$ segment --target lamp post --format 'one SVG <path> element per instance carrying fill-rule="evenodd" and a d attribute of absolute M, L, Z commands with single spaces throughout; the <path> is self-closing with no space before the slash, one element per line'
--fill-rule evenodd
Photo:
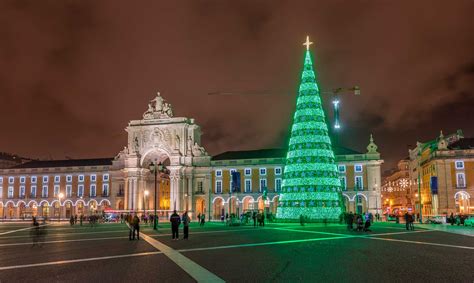
<path fill-rule="evenodd" d="M 157 210 L 157 206 L 159 202 L 158 197 L 159 184 L 158 183 L 158 173 L 161 173 L 166 171 L 166 167 L 160 162 L 157 166 L 153 161 L 150 165 L 150 171 L 154 173 L 154 219 L 153 230 L 157 230 L 158 219 Z"/>
<path fill-rule="evenodd" d="M 59 193 L 58 196 L 58 204 L 59 202 L 58 211 L 58 222 L 60 222 L 60 211 L 61 203 L 60 204 L 61 199 L 65 196 L 64 195 L 63 193 Z"/>
<path fill-rule="evenodd" d="M 148 197 L 149 193 L 148 189 L 147 191 L 146 189 L 144 192 L 144 198 L 143 209 L 143 213 L 145 217 L 146 202 L 147 204 L 146 198 Z"/>

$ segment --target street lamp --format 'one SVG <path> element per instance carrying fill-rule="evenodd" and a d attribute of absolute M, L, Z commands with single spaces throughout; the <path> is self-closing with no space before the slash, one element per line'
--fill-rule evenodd
<path fill-rule="evenodd" d="M 60 222 L 60 208 L 61 204 L 60 202 L 63 197 L 64 197 L 64 194 L 63 193 L 59 193 L 58 196 L 58 200 L 59 204 L 58 209 L 58 222 Z"/>
<path fill-rule="evenodd" d="M 154 196 L 154 222 L 153 229 L 157 231 L 158 217 L 157 213 L 158 197 L 158 189 L 159 191 L 158 185 L 159 187 L 158 180 L 158 173 L 162 173 L 167 171 L 166 167 L 160 162 L 157 166 L 153 161 L 150 165 L 150 171 L 154 173 L 154 191 L 155 195 Z"/>
<path fill-rule="evenodd" d="M 144 197 L 143 212 L 144 216 L 145 216 L 146 202 L 147 204 L 146 198 L 148 197 L 149 193 L 148 189 L 147 191 L 146 189 L 144 192 Z"/>

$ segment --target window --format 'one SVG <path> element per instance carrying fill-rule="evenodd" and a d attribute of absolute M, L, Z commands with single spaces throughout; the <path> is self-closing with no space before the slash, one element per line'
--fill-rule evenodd
<path fill-rule="evenodd" d="M 60 189 L 60 186 L 58 185 L 54 185 L 53 195 L 54 197 L 58 197 Z"/>
<path fill-rule="evenodd" d="M 79 197 L 83 197 L 84 193 L 84 185 L 80 184 L 79 186 L 78 184 L 78 191 L 77 196 Z"/>
<path fill-rule="evenodd" d="M 245 193 L 250 193 L 252 192 L 252 188 L 251 183 L 252 185 L 251 179 L 246 179 L 245 182 Z"/>
<path fill-rule="evenodd" d="M 266 175 L 267 171 L 266 172 L 266 168 L 260 168 L 259 171 L 260 175 Z"/>
<path fill-rule="evenodd" d="M 245 168 L 244 171 L 244 175 L 247 176 L 251 176 L 252 171 L 251 168 Z"/>
<path fill-rule="evenodd" d="M 90 178 L 91 182 L 96 182 L 96 178 L 97 179 L 95 174 L 91 174 L 93 175 L 90 175 Z"/>
<path fill-rule="evenodd" d="M 14 192 L 14 188 L 13 186 L 9 186 L 8 189 L 8 196 L 6 197 L 10 198 L 13 198 Z"/>
<path fill-rule="evenodd" d="M 36 185 L 32 185 L 30 189 L 30 197 L 35 198 L 36 196 L 37 187 Z"/>
<path fill-rule="evenodd" d="M 109 184 L 103 184 L 102 187 L 102 196 L 109 196 Z"/>
<path fill-rule="evenodd" d="M 197 184 L 197 188 L 198 192 L 203 193 L 203 181 L 198 181 Z"/>
<path fill-rule="evenodd" d="M 0 184 L 3 184 L 3 177 L 0 177 Z"/>
<path fill-rule="evenodd" d="M 67 175 L 66 177 L 66 181 L 69 183 L 72 182 L 72 175 Z"/>
<path fill-rule="evenodd" d="M 282 182 L 281 178 L 277 178 L 276 180 L 275 178 L 275 190 L 276 192 L 280 192 L 281 190 L 281 186 Z"/>
<path fill-rule="evenodd" d="M 24 198 L 25 196 L 25 192 L 26 190 L 24 185 L 22 185 L 21 187 L 20 185 L 20 190 L 19 194 L 20 198 Z"/>
<path fill-rule="evenodd" d="M 265 179 L 260 179 L 260 189 L 259 187 L 260 192 L 264 192 L 262 191 L 267 188 L 267 180 Z"/>
<path fill-rule="evenodd" d="M 42 196 L 43 198 L 47 198 L 48 196 L 48 187 L 47 185 L 43 185 L 42 190 Z"/>
<path fill-rule="evenodd" d="M 355 176 L 355 190 L 363 190 L 363 181 L 362 176 Z"/>
<path fill-rule="evenodd" d="M 457 186 L 458 188 L 462 188 L 466 187 L 466 185 L 465 174 L 463 173 L 456 173 Z"/>
<path fill-rule="evenodd" d="M 230 169 L 229 171 L 230 173 L 230 175 L 231 177 L 233 173 L 236 172 L 236 169 Z"/>
<path fill-rule="evenodd" d="M 3 197 L 3 187 L 0 186 L 0 199 L 4 198 Z"/>
<path fill-rule="evenodd" d="M 47 176 L 43 176 L 42 181 L 44 183 L 48 183 L 49 177 Z"/>
<path fill-rule="evenodd" d="M 103 178 L 102 178 L 104 182 L 108 182 L 109 180 L 109 174 L 103 174 Z"/>
<path fill-rule="evenodd" d="M 21 176 L 20 179 L 20 183 L 23 184 L 26 182 L 26 177 L 25 176 Z"/>
<path fill-rule="evenodd" d="M 9 186 L 8 189 L 8 198 L 13 198 L 14 190 L 13 186 Z"/>
<path fill-rule="evenodd" d="M 281 175 L 282 171 L 282 168 L 281 167 L 277 167 L 274 169 L 275 175 Z"/>
<path fill-rule="evenodd" d="M 346 191 L 347 189 L 347 181 L 345 175 L 344 177 L 340 177 L 341 184 L 342 188 L 342 190 Z"/>
<path fill-rule="evenodd" d="M 95 197 L 96 195 L 96 186 L 95 184 L 91 184 L 90 187 L 90 195 L 91 197 Z"/>
<path fill-rule="evenodd" d="M 218 194 L 222 193 L 222 181 L 220 180 L 216 180 L 216 193 L 218 193 Z"/>
<path fill-rule="evenodd" d="M 218 177 L 222 177 L 222 170 L 218 169 L 220 170 L 216 170 L 215 172 L 215 176 Z"/>
<path fill-rule="evenodd" d="M 84 182 L 84 175 L 78 175 L 78 182 Z"/>
<path fill-rule="evenodd" d="M 458 169 L 464 169 L 464 161 L 460 160 L 456 160 L 458 161 L 455 161 L 455 168 Z"/>
<path fill-rule="evenodd" d="M 117 195 L 120 196 L 124 196 L 124 184 L 122 183 L 123 184 L 119 184 L 119 190 Z"/>
<path fill-rule="evenodd" d="M 35 176 L 31 176 L 31 183 L 35 184 L 36 182 L 37 184 L 37 177 Z"/>
<path fill-rule="evenodd" d="M 345 173 L 346 171 L 346 166 L 344 165 L 338 165 L 338 171 L 341 173 Z"/>
<path fill-rule="evenodd" d="M 72 197 L 72 185 L 66 185 L 66 197 Z"/>
<path fill-rule="evenodd" d="M 60 176 L 58 175 L 54 177 L 54 181 L 55 183 L 59 183 L 60 181 Z"/>
<path fill-rule="evenodd" d="M 13 184 L 14 182 L 14 177 L 10 176 L 12 177 L 9 177 L 8 181 L 9 179 L 9 184 Z"/>
<path fill-rule="evenodd" d="M 362 164 L 358 164 L 354 165 L 354 171 L 359 173 L 362 172 L 363 172 L 363 168 Z"/>

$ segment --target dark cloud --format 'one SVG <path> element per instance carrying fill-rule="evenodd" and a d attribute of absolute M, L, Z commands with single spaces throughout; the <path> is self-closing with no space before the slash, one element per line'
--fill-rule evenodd
<path fill-rule="evenodd" d="M 0 96 L 2 104 L 0 119 L 6 121 L 0 141 L 0 149 L 34 157 L 86 157 L 115 155 L 126 143 L 126 134 L 123 130 L 129 120 L 140 118 L 148 102 L 158 90 L 173 104 L 176 114 L 195 118 L 202 127 L 206 149 L 215 155 L 221 151 L 281 146 L 286 143 L 297 91 L 304 52 L 301 44 L 308 33 L 312 38 L 316 72 L 322 90 L 357 85 L 361 86 L 362 96 L 344 95 L 341 99 L 341 116 L 343 129 L 337 141 L 348 147 L 364 151 L 372 132 L 389 167 L 408 153 L 405 145 L 434 138 L 441 128 L 448 132 L 462 127 L 467 136 L 472 135 L 474 128 L 468 120 L 473 118 L 468 109 L 474 105 L 472 100 L 474 29 L 472 19 L 473 1 L 442 2 L 330 1 L 146 1 L 136 4 L 126 1 L 51 1 L 0 1 L 0 63 Z M 207 96 L 212 91 L 225 91 L 269 93 L 273 95 Z M 322 95 L 330 119 L 330 96 Z"/>

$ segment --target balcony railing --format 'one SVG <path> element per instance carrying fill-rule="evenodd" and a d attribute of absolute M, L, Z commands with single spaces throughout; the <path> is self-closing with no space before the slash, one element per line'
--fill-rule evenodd
<path fill-rule="evenodd" d="M 124 196 L 124 192 L 118 192 L 117 195 L 117 197 L 123 197 Z"/>
<path fill-rule="evenodd" d="M 102 192 L 101 197 L 109 197 L 109 194 L 107 193 L 103 193 Z"/>

